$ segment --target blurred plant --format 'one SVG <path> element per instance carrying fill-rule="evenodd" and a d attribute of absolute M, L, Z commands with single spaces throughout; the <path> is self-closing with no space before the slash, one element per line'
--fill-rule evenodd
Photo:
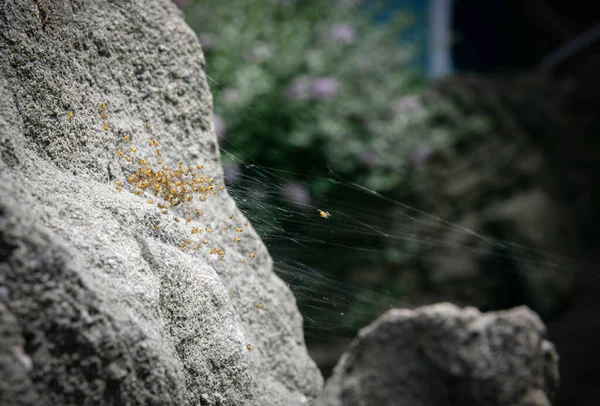
<path fill-rule="evenodd" d="M 215 124 L 227 129 L 226 137 L 236 148 L 223 141 L 222 146 L 238 159 L 244 161 L 249 156 L 257 164 L 309 175 L 323 174 L 328 166 L 337 172 L 377 190 L 391 189 L 399 183 L 399 174 L 390 172 L 384 162 L 406 159 L 410 149 L 401 141 L 410 123 L 393 106 L 393 101 L 421 89 L 425 83 L 421 75 L 408 66 L 416 51 L 410 44 L 401 42 L 401 34 L 411 23 L 410 14 L 399 12 L 385 24 L 375 24 L 372 15 L 377 12 L 376 8 L 358 7 L 358 1 L 283 0 L 199 0 L 190 4 L 185 10 L 188 22 L 198 33 L 206 55 L 208 73 L 219 85 L 209 81 L 213 92 L 216 116 Z M 310 185 L 310 194 L 326 193 L 331 185 L 313 181 Z M 394 150 L 401 154 L 392 157 L 387 144 L 391 136 L 396 139 Z M 424 139 L 426 134 L 413 134 Z"/>
<path fill-rule="evenodd" d="M 223 153 L 226 179 L 244 193 L 237 203 L 253 220 L 253 224 L 264 239 L 279 235 L 276 229 L 294 230 L 299 224 L 276 224 L 275 217 L 263 212 L 271 206 L 276 213 L 282 201 L 299 211 L 321 206 L 323 200 L 353 203 L 375 213 L 382 213 L 389 209 L 386 201 L 348 191 L 325 179 L 329 168 L 351 181 L 380 192 L 410 191 L 410 182 L 419 182 L 419 176 L 410 176 L 440 149 L 465 136 L 485 133 L 487 123 L 478 116 L 465 117 L 461 110 L 438 94 L 426 90 L 426 80 L 411 65 L 417 51 L 410 43 L 402 42 L 402 33 L 412 22 L 408 12 L 398 12 L 385 23 L 375 24 L 374 17 L 380 10 L 374 6 L 360 6 L 360 0 L 195 0 L 184 9 L 188 23 L 197 32 L 206 57 L 206 70 L 214 99 L 214 128 L 220 134 L 219 143 L 232 157 Z M 242 177 L 244 167 L 239 161 L 299 174 L 280 187 L 278 201 L 270 205 L 261 200 L 273 198 L 259 181 Z M 294 249 L 295 260 L 339 278 L 346 272 L 347 255 L 331 255 L 325 262 L 308 249 L 304 251 Z M 372 298 L 366 297 L 348 310 L 348 328 L 355 328 L 383 308 Z M 383 250 L 386 263 L 405 263 L 417 248 L 397 245 Z M 371 237 L 373 248 L 354 255 L 365 255 L 367 262 L 382 261 L 379 241 Z M 309 226 L 299 232 L 308 240 L 323 241 L 327 238 L 318 227 Z M 354 241 L 341 233 L 336 236 L 338 245 L 357 246 L 366 243 L 364 238 Z M 395 286 L 391 296 L 401 295 L 401 286 Z M 272 244 L 285 244 L 276 239 Z M 252 213 L 258 207 L 262 213 Z"/>

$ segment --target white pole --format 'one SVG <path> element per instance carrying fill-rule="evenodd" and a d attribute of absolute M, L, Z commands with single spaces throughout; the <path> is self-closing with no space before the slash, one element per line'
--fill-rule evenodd
<path fill-rule="evenodd" d="M 428 9 L 428 52 L 427 54 L 428 76 L 435 79 L 448 75 L 452 72 L 451 41 L 452 41 L 452 8 L 453 0 L 429 0 Z"/>

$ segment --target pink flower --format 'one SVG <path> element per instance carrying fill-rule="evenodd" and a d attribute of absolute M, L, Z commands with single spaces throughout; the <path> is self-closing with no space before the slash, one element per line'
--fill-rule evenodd
<path fill-rule="evenodd" d="M 220 115 L 216 114 L 213 113 L 213 129 L 215 133 L 216 133 L 218 138 L 222 137 L 226 132 L 226 125 L 224 120 Z"/>
<path fill-rule="evenodd" d="M 370 167 L 374 165 L 376 161 L 377 155 L 377 153 L 371 148 L 364 148 L 358 155 L 358 160 L 365 165 Z"/>
<path fill-rule="evenodd" d="M 240 179 L 241 173 L 239 166 L 240 165 L 234 164 L 224 164 L 223 166 L 223 170 L 225 181 L 227 184 L 231 184 L 236 182 Z"/>
<path fill-rule="evenodd" d="M 331 31 L 331 38 L 336 42 L 347 44 L 351 44 L 355 42 L 355 32 L 352 26 L 345 24 L 335 24 Z"/>
<path fill-rule="evenodd" d="M 208 33 L 202 33 L 198 35 L 198 38 L 202 47 L 203 51 L 205 52 L 209 50 L 213 47 L 214 43 L 214 39 L 212 35 Z"/>
<path fill-rule="evenodd" d="M 301 209 L 305 209 L 309 207 L 310 203 L 310 196 L 308 192 L 305 187 L 298 183 L 294 182 L 289 182 L 284 184 L 282 188 L 280 193 L 280 197 L 285 201 Z"/>
<path fill-rule="evenodd" d="M 392 112 L 396 115 L 400 115 L 408 112 L 416 110 L 422 107 L 421 99 L 419 95 L 411 95 L 400 99 L 392 103 L 391 108 Z"/>
<path fill-rule="evenodd" d="M 292 81 L 287 90 L 287 94 L 289 98 L 296 100 L 304 100 L 309 98 L 311 94 L 311 81 L 308 77 L 304 76 L 300 76 Z"/>
<path fill-rule="evenodd" d="M 180 8 L 183 8 L 190 4 L 191 0 L 173 0 L 176 5 Z"/>
<path fill-rule="evenodd" d="M 430 146 L 426 144 L 421 144 L 414 150 L 413 150 L 409 157 L 409 161 L 416 167 L 422 167 L 426 162 L 433 152 Z"/>
<path fill-rule="evenodd" d="M 338 82 L 335 78 L 331 77 L 321 77 L 314 80 L 311 87 L 311 92 L 313 97 L 323 100 L 328 99 L 336 95 L 338 90 Z"/>
<path fill-rule="evenodd" d="M 325 100 L 330 98 L 337 94 L 338 90 L 338 80 L 332 77 L 321 77 L 313 79 L 306 76 L 301 76 L 292 81 L 288 88 L 287 93 L 288 97 L 295 100 L 305 100 L 311 98 Z"/>

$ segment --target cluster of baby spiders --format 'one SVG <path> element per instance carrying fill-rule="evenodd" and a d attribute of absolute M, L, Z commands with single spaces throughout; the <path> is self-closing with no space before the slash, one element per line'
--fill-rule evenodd
<path fill-rule="evenodd" d="M 194 202 L 204 202 L 219 192 L 226 190 L 224 185 L 217 186 L 213 178 L 202 173 L 204 166 L 200 164 L 186 166 L 180 161 L 173 168 L 165 165 L 159 142 L 156 138 L 151 137 L 147 139 L 147 145 L 154 150 L 155 162 L 151 162 L 134 156 L 137 150 L 134 146 L 125 144 L 133 140 L 130 135 L 125 135 L 121 140 L 123 146 L 116 150 L 116 155 L 125 160 L 128 165 L 134 165 L 135 169 L 127 178 L 130 192 L 137 196 L 144 197 L 147 204 L 155 205 L 162 215 L 167 215 L 177 209 L 183 216 L 173 215 L 173 221 L 182 225 L 191 223 L 193 219 L 207 218 L 200 209 L 191 207 Z M 191 227 L 190 237 L 184 239 L 177 245 L 184 251 L 198 251 L 201 246 L 207 246 L 208 253 L 222 260 L 225 256 L 225 249 L 218 247 L 208 248 L 208 237 L 214 230 L 207 226 L 205 227 Z M 103 127 L 105 131 L 109 130 L 107 108 L 106 104 L 102 103 L 98 106 L 100 117 L 104 120 Z M 125 186 L 121 181 L 115 179 L 114 183 L 117 191 L 122 191 Z M 216 229 L 225 231 L 231 228 L 227 225 L 222 225 Z M 236 233 L 243 233 L 242 225 L 234 228 Z M 242 240 L 238 235 L 234 235 L 233 242 L 238 243 Z M 251 259 L 257 256 L 252 252 L 247 255 Z M 248 227 L 248 221 L 243 221 L 243 227 Z M 151 124 L 146 122 L 146 129 L 151 128 Z M 154 229 L 158 230 L 160 225 L 154 224 Z M 245 258 L 241 258 L 240 262 L 245 264 Z M 229 214 L 228 219 L 232 220 L 234 216 Z M 183 206 L 191 206 L 182 210 Z"/>
<path fill-rule="evenodd" d="M 147 204 L 155 205 L 162 215 L 168 215 L 169 211 L 183 205 L 189 205 L 194 201 L 204 202 L 219 191 L 225 190 L 225 185 L 215 186 L 213 177 L 207 177 L 202 173 L 203 165 L 187 166 L 180 162 L 173 169 L 164 164 L 158 140 L 151 137 L 147 141 L 148 147 L 153 148 L 156 158 L 155 164 L 143 159 L 136 159 L 135 154 L 138 150 L 133 146 L 125 146 L 116 150 L 116 155 L 130 164 L 137 166 L 127 179 L 133 194 L 141 197 L 145 195 Z M 213 233 L 213 228 L 207 227 L 191 227 L 190 233 L 193 237 L 184 239 L 179 245 L 182 250 L 187 251 L 191 249 L 198 251 L 201 244 L 206 246 L 210 243 L 205 237 L 194 243 L 191 239 L 204 233 L 207 235 Z M 183 218 L 176 216 L 172 217 L 175 223 L 187 224 L 192 222 L 192 217 L 201 218 L 205 216 L 200 209 L 187 207 Z M 103 131 L 109 131 L 108 113 L 106 103 L 99 103 L 99 114 L 103 121 Z M 221 248 L 210 248 L 207 252 L 211 255 L 216 255 L 222 260 L 225 255 L 225 250 Z M 114 183 L 117 191 L 121 192 L 125 185 L 116 179 Z M 131 135 L 125 135 L 120 141 L 124 143 L 131 141 Z M 243 233 L 243 228 L 239 226 L 234 228 L 236 233 Z M 242 239 L 235 234 L 233 241 L 238 244 Z M 68 111 L 66 116 L 69 120 L 73 119 L 73 112 Z M 264 309 L 263 303 L 259 303 L 256 307 L 260 312 Z M 222 225 L 219 229 L 225 231 L 231 228 L 227 225 Z M 248 257 L 252 259 L 256 257 L 255 252 L 249 252 Z M 246 349 L 251 352 L 252 344 L 246 344 Z M 159 225 L 154 223 L 153 229 L 158 231 Z M 248 227 L 248 221 L 243 221 L 243 227 Z M 151 124 L 146 122 L 146 128 L 150 130 Z M 228 219 L 232 220 L 235 216 L 229 214 Z M 245 258 L 241 258 L 240 262 L 245 263 Z M 235 297 L 233 290 L 230 297 Z"/>

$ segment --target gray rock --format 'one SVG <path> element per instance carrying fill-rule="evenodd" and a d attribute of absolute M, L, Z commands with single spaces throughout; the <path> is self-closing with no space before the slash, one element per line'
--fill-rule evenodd
<path fill-rule="evenodd" d="M 542 406 L 549 405 L 558 385 L 557 355 L 552 344 L 544 339 L 545 328 L 538 316 L 526 307 L 519 307 L 508 311 L 483 313 L 474 308 L 462 309 L 447 303 L 411 310 L 391 309 L 369 326 L 364 328 L 340 360 L 326 386 L 322 397 L 315 403 L 320 406 L 387 405 L 418 406 L 469 405 L 474 406 L 481 405 Z"/>
<path fill-rule="evenodd" d="M 167 217 L 145 197 L 129 193 L 127 180 L 136 165 L 117 156 L 116 151 L 137 148 L 135 158 L 156 162 L 156 152 L 146 144 L 149 137 L 159 140 L 165 164 L 204 164 L 204 174 L 213 177 L 215 186 L 224 184 L 215 134 L 210 126 L 212 106 L 200 45 L 173 3 L 161 0 L 129 1 L 0 1 L 0 373 L 0 396 L 3 405 L 288 405 L 307 403 L 321 391 L 322 377 L 305 349 L 301 318 L 290 290 L 274 273 L 267 250 L 225 190 L 191 205 L 203 211 L 203 216 L 176 223 L 172 216 L 186 217 L 185 208 L 175 208 Z M 212 227 L 213 233 L 190 234 L 191 227 Z M 223 259 L 208 253 L 211 247 L 225 250 Z M 187 251 L 179 247 L 187 238 L 197 240 L 186 247 Z M 121 192 L 116 191 L 114 181 L 124 184 Z M 241 234 L 231 228 L 244 228 Z"/>

